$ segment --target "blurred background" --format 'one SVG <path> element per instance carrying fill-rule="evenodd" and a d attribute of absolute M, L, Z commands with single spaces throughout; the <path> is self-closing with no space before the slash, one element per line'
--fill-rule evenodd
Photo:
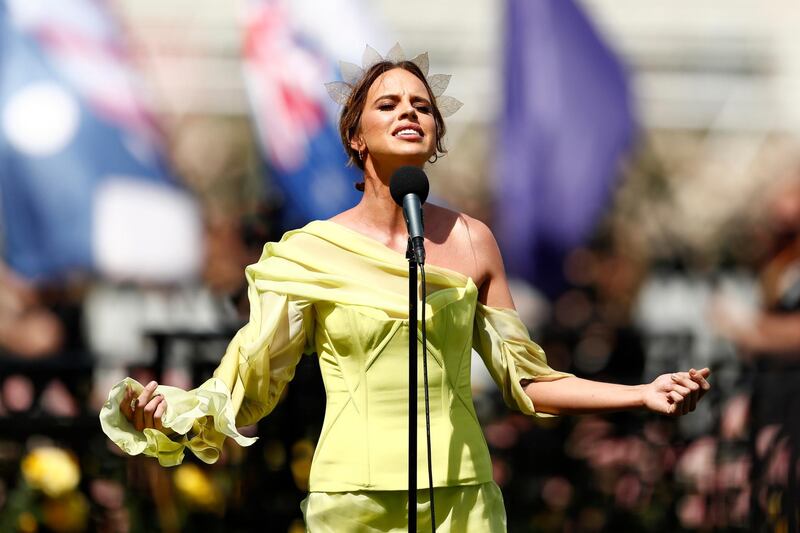
<path fill-rule="evenodd" d="M 474 397 L 506 503 L 510 531 L 798 531 L 800 408 L 800 161 L 800 4 L 786 0 L 710 0 L 705 2 L 640 0 L 473 0 L 467 9 L 460 1 L 262 0 L 0 0 L 0 531 L 264 531 L 304 531 L 300 508 L 326 402 L 315 359 L 305 357 L 277 409 L 249 432 L 262 437 L 252 448 L 227 447 L 220 462 L 209 467 L 188 456 L 182 466 L 164 470 L 151 460 L 125 457 L 100 431 L 97 415 L 112 385 L 126 375 L 191 388 L 205 380 L 247 314 L 243 268 L 258 259 L 263 244 L 315 218 L 326 218 L 359 200 L 335 127 L 338 112 L 322 85 L 338 77 L 338 59 L 359 64 L 366 42 L 382 53 L 399 41 L 410 56 L 429 51 L 432 73 L 453 74 L 447 93 L 465 104 L 448 122 L 447 155 L 427 169 L 436 201 L 483 220 L 493 228 L 502 248 L 518 309 L 553 366 L 587 378 L 634 384 L 677 369 L 711 367 L 714 388 L 693 415 L 677 420 L 641 413 L 534 420 L 508 411 L 480 362 L 473 367 Z"/>

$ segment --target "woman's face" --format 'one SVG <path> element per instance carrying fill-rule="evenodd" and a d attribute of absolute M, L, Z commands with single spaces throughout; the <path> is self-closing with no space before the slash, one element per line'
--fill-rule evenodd
<path fill-rule="evenodd" d="M 373 83 L 368 92 L 358 131 L 351 143 L 354 149 L 363 152 L 377 164 L 399 159 L 404 164 L 411 164 L 421 166 L 433 155 L 436 145 L 436 126 L 428 93 L 423 82 L 410 72 L 398 67 L 382 74 Z"/>

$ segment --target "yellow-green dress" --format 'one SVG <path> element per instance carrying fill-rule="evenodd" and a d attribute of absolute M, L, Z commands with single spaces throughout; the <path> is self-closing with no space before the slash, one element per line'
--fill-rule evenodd
<path fill-rule="evenodd" d="M 366 236 L 331 221 L 316 221 L 285 235 L 279 243 L 268 243 L 259 262 L 246 268 L 251 309 L 249 322 L 234 336 L 212 378 L 191 392 L 160 384 L 156 392 L 164 395 L 168 405 L 162 424 L 181 436 L 170 438 L 154 428 L 138 433 L 118 410 L 127 385 L 139 391 L 142 385 L 128 377 L 113 388 L 100 414 L 103 430 L 125 453 L 154 456 L 165 466 L 180 464 L 186 447 L 206 463 L 216 462 L 225 436 L 246 447 L 255 440 L 241 435 L 236 428 L 254 423 L 273 409 L 303 353 L 317 353 L 327 397 L 325 420 L 312 462 L 308 497 L 301 503 L 309 532 L 374 532 L 407 530 L 408 311 L 408 265 L 405 256 Z M 471 352 L 473 346 L 481 356 L 508 405 L 530 415 L 539 415 L 519 380 L 553 380 L 569 375 L 549 368 L 542 349 L 531 341 L 515 310 L 487 307 L 477 301 L 478 290 L 472 279 L 446 268 L 427 265 L 427 323 L 430 414 L 437 531 L 505 531 L 505 513 L 500 489 L 494 484 L 489 453 L 472 403 L 470 382 Z M 422 379 L 420 371 L 418 499 L 419 528 L 430 528 Z"/>

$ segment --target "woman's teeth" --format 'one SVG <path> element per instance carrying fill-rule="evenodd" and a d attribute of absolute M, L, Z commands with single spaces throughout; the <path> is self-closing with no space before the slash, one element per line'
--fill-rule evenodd
<path fill-rule="evenodd" d="M 420 136 L 419 132 L 415 130 L 411 129 L 404 129 L 395 134 L 397 135 L 395 136 Z"/>

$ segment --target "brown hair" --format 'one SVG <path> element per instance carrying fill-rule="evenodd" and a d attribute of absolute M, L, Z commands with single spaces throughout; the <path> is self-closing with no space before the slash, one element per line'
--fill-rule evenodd
<path fill-rule="evenodd" d="M 418 66 L 410 61 L 402 61 L 396 62 L 385 60 L 379 62 L 368 68 L 363 76 L 355 85 L 347 102 L 343 107 L 339 122 L 339 131 L 342 143 L 348 156 L 348 166 L 356 165 L 360 170 L 364 170 L 364 164 L 356 150 L 350 146 L 350 142 L 357 131 L 366 102 L 369 89 L 377 78 L 384 73 L 397 68 L 408 71 L 421 80 L 427 90 L 436 127 L 436 144 L 432 162 L 436 161 L 439 157 L 447 152 L 443 144 L 443 139 L 446 132 L 445 123 L 429 85 L 424 75 Z M 364 182 L 358 182 L 355 187 L 360 191 L 364 191 Z"/>

